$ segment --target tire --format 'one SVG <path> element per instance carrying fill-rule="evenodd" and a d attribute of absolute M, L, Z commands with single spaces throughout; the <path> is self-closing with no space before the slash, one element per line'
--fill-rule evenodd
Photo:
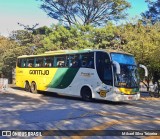
<path fill-rule="evenodd" d="M 30 92 L 30 86 L 28 81 L 26 81 L 25 86 L 25 91 Z"/>
<path fill-rule="evenodd" d="M 38 91 L 37 90 L 37 86 L 35 82 L 32 82 L 31 85 L 31 92 L 36 94 Z"/>
<path fill-rule="evenodd" d="M 81 90 L 81 96 L 84 101 L 91 101 L 92 99 L 92 93 L 90 88 L 88 87 L 83 87 Z"/>

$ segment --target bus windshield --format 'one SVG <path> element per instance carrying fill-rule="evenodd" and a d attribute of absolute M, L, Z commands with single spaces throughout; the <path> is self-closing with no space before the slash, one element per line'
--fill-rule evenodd
<path fill-rule="evenodd" d="M 113 61 L 115 61 L 119 63 L 121 68 L 121 73 L 117 75 L 116 73 L 114 77 L 115 79 L 115 86 L 119 87 L 132 88 L 138 88 L 139 84 L 139 79 L 136 63 L 135 58 L 131 55 L 124 54 L 120 53 L 111 53 L 111 57 Z M 114 71 L 116 70 L 114 66 Z"/>

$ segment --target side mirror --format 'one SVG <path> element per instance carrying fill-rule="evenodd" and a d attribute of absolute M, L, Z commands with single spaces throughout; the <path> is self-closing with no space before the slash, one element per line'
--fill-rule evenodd
<path fill-rule="evenodd" d="M 120 68 L 120 64 L 118 62 L 114 61 L 112 62 L 114 66 L 115 64 L 116 70 L 116 74 L 120 74 L 120 70 L 121 72 Z"/>
<path fill-rule="evenodd" d="M 144 69 L 145 73 L 145 77 L 149 76 L 148 75 L 148 71 L 147 67 L 141 64 L 139 64 L 139 67 Z"/>

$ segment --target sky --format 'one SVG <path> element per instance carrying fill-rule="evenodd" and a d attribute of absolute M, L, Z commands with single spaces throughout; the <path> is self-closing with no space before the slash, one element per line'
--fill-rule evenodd
<path fill-rule="evenodd" d="M 19 30 L 23 29 L 23 27 L 18 25 L 18 23 L 25 24 L 23 25 L 28 25 L 31 27 L 37 23 L 39 23 L 40 24 L 36 27 L 46 26 L 50 27 L 52 24 L 56 24 L 57 22 L 57 21 L 51 18 L 41 9 L 40 8 L 40 1 L 32 0 L 0 0 L 0 35 L 7 36 L 14 30 Z M 126 12 L 129 14 L 129 18 L 135 17 L 136 16 L 140 16 L 140 13 L 146 11 L 147 9 L 147 5 L 145 2 L 145 0 L 128 0 L 126 1 L 130 2 L 132 7 Z"/>

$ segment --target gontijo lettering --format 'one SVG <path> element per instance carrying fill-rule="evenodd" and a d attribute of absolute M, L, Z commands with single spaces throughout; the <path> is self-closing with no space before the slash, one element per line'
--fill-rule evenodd
<path fill-rule="evenodd" d="M 49 70 L 29 70 L 29 74 L 38 75 L 49 75 Z"/>

